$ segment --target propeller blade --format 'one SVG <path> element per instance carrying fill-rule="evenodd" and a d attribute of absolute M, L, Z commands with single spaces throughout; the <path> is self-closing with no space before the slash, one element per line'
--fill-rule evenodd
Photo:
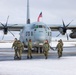
<path fill-rule="evenodd" d="M 4 35 L 3 34 L 2 41 L 4 39 Z"/>
<path fill-rule="evenodd" d="M 3 27 L 6 26 L 4 24 L 0 22 Z"/>
<path fill-rule="evenodd" d="M 15 36 L 9 29 L 8 31 L 15 37 Z"/>
<path fill-rule="evenodd" d="M 55 37 L 57 37 L 61 34 L 59 34 Z"/>
<path fill-rule="evenodd" d="M 8 21 L 9 17 L 8 15 L 7 20 L 5 25 L 7 26 Z"/>
<path fill-rule="evenodd" d="M 63 27 L 66 27 L 64 21 L 62 19 Z"/>
<path fill-rule="evenodd" d="M 68 41 L 69 39 L 68 33 L 67 32 L 66 35 Z"/>
<path fill-rule="evenodd" d="M 71 23 L 73 20 L 68 24 L 65 26 L 68 27 Z"/>

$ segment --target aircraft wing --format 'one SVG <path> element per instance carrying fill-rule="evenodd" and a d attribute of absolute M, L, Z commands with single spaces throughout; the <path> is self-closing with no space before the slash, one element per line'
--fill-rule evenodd
<path fill-rule="evenodd" d="M 60 25 L 48 25 L 49 28 L 53 31 L 59 31 L 59 28 L 64 28 Z M 76 30 L 76 25 L 70 25 L 72 26 L 68 26 L 67 29 L 70 30 Z"/>
<path fill-rule="evenodd" d="M 20 31 L 20 29 L 21 29 L 26 25 L 22 24 L 8 24 L 7 28 L 8 28 L 9 31 Z M 0 25 L 0 30 L 4 29 L 4 26 Z"/>

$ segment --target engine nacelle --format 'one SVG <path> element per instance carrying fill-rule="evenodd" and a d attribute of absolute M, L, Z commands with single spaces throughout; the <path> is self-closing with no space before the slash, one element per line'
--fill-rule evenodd
<path fill-rule="evenodd" d="M 7 28 L 4 28 L 3 32 L 4 30 L 4 34 L 7 34 L 8 30 Z"/>
<path fill-rule="evenodd" d="M 66 28 L 61 27 L 60 26 L 59 31 L 62 35 L 65 35 L 66 31 Z"/>
<path fill-rule="evenodd" d="M 69 35 L 71 39 L 72 38 L 76 38 L 76 32 L 75 32 L 73 33 L 72 33 Z"/>

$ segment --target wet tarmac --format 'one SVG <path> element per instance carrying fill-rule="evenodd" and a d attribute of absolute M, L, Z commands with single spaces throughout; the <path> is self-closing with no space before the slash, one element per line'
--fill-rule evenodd
<path fill-rule="evenodd" d="M 14 50 L 11 48 L 0 48 L 0 61 L 14 61 Z M 66 48 L 63 48 L 63 57 L 74 56 L 76 56 L 76 47 L 70 47 Z M 57 51 L 55 50 L 56 51 L 49 50 L 48 59 L 58 59 Z M 45 59 L 43 52 L 42 54 L 38 53 L 40 54 L 34 53 L 31 55 L 33 56 L 32 60 L 35 59 Z M 22 53 L 22 59 L 20 60 L 27 60 L 27 53 Z"/>

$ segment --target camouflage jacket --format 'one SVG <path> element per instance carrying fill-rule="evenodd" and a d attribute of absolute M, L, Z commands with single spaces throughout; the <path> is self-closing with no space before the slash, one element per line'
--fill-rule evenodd
<path fill-rule="evenodd" d="M 48 43 L 44 43 L 43 45 L 43 49 L 44 51 L 48 51 L 50 47 Z"/>
<path fill-rule="evenodd" d="M 58 43 L 56 49 L 61 50 L 63 45 L 60 43 Z"/>
<path fill-rule="evenodd" d="M 32 51 L 32 42 L 28 42 L 28 49 L 31 49 Z"/>
<path fill-rule="evenodd" d="M 17 49 L 17 41 L 14 41 L 13 45 L 11 46 L 15 48 L 13 49 Z"/>
<path fill-rule="evenodd" d="M 21 42 L 18 42 L 17 47 L 19 50 L 23 50 L 24 46 Z"/>

